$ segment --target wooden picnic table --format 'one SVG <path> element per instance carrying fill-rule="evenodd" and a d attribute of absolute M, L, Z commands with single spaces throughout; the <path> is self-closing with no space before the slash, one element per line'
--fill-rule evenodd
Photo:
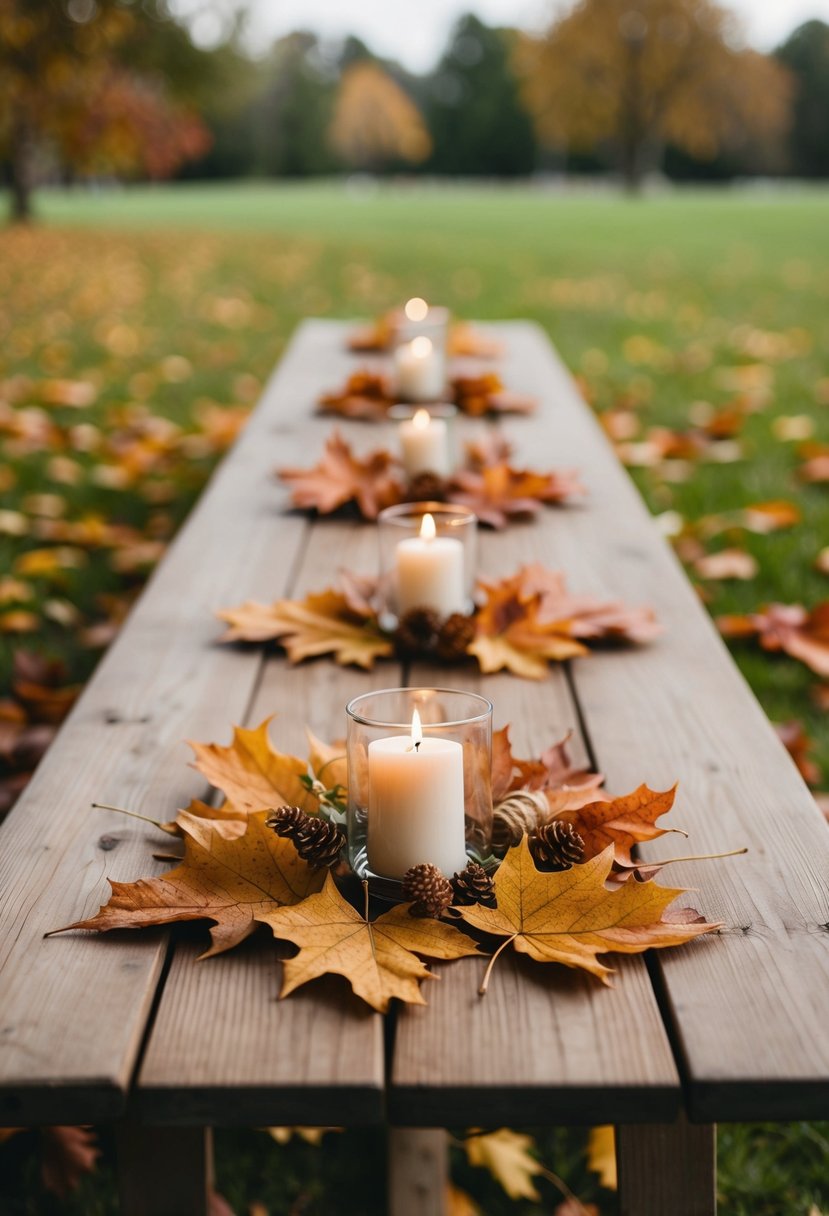
<path fill-rule="evenodd" d="M 273 468 L 314 463 L 333 422 L 313 413 L 318 393 L 343 381 L 356 364 L 345 348 L 345 323 L 310 320 L 298 330 L 240 441 L 218 470 L 0 833 L 0 1118 L 5 1125 L 117 1121 L 123 1213 L 184 1216 L 204 1211 L 207 1129 L 214 1124 L 377 1125 L 428 1130 L 392 1134 L 392 1212 L 441 1212 L 439 1127 L 616 1123 L 621 1211 L 630 1216 L 701 1216 L 715 1211 L 714 1123 L 719 1120 L 790 1120 L 829 1115 L 827 832 L 814 802 L 543 332 L 524 321 L 490 327 L 506 346 L 499 368 L 508 387 L 539 398 L 536 415 L 499 422 L 521 461 L 533 467 L 576 466 L 590 492 L 585 502 L 482 538 L 481 574 L 502 577 L 528 560 L 563 569 L 573 590 L 654 605 L 667 633 L 648 647 L 605 652 L 555 668 L 544 682 L 388 661 L 367 674 L 322 660 L 296 668 L 263 649 L 219 646 L 215 611 L 251 598 L 267 601 L 328 586 L 340 566 L 373 573 L 377 559 L 374 527 L 292 513 Z M 493 700 L 496 727 L 510 722 L 517 754 L 534 755 L 572 727 L 576 755 L 605 773 L 611 791 L 681 784 L 672 822 L 689 830 L 695 853 L 749 845 L 748 856 L 673 868 L 671 882 L 700 889 L 695 900 L 707 918 L 726 923 L 721 933 L 654 957 L 622 957 L 612 991 L 587 975 L 504 956 L 485 1000 L 476 995 L 483 962 L 471 958 L 436 967 L 442 981 L 427 985 L 428 1007 L 403 1006 L 385 1020 L 358 1001 L 338 977 L 316 981 L 280 1003 L 274 948 L 264 932 L 233 952 L 199 964 L 192 932 L 80 933 L 44 939 L 44 932 L 93 914 L 108 897 L 107 878 L 127 881 L 163 871 L 155 830 L 89 804 L 104 801 L 162 820 L 206 789 L 184 740 L 229 742 L 232 723 L 254 725 L 273 713 L 276 745 L 304 756 L 306 723 L 323 740 L 343 737 L 345 702 L 362 691 L 408 683 L 464 686 Z M 359 452 L 395 442 L 386 426 L 340 425 Z M 434 1187 L 411 1165 L 432 1155 Z M 648 856 L 669 856 L 674 846 L 662 840 L 648 846 Z"/>

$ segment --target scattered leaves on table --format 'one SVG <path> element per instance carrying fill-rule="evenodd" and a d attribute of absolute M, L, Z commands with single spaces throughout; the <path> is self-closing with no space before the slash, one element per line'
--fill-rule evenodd
<path fill-rule="evenodd" d="M 356 995 L 380 1012 L 385 1012 L 394 996 L 408 1003 L 425 1004 L 419 985 L 421 980 L 433 977 L 418 955 L 441 959 L 452 959 L 479 953 L 474 943 L 454 927 L 429 918 L 418 919 L 409 915 L 407 904 L 400 904 L 373 920 L 357 912 L 341 895 L 329 873 L 322 890 L 293 907 L 284 907 L 261 913 L 257 918 L 268 924 L 277 938 L 289 940 L 301 948 L 297 956 L 284 962 L 283 982 L 280 996 L 286 996 L 296 988 L 324 974 L 335 973 L 346 977 Z"/>
<path fill-rule="evenodd" d="M 247 813 L 293 804 L 313 814 L 318 808 L 318 801 L 308 790 L 301 778 L 307 774 L 307 764 L 297 757 L 278 751 L 271 742 L 269 732 L 270 716 L 253 729 L 235 726 L 232 743 L 228 746 L 189 741 L 196 758 L 193 766 L 225 795 L 235 809 Z"/>
<path fill-rule="evenodd" d="M 823 601 L 810 610 L 801 605 L 772 604 L 757 612 L 743 615 L 725 615 L 717 618 L 717 624 L 723 636 L 730 639 L 746 639 L 757 638 L 762 648 L 770 652 L 782 651 L 802 662 L 823 679 L 829 677 L 829 601 Z"/>
<path fill-rule="evenodd" d="M 347 339 L 348 348 L 357 353 L 386 352 L 393 348 L 400 325 L 404 322 L 400 310 L 391 310 L 375 318 L 373 322 L 351 331 Z M 466 321 L 455 321 L 449 324 L 447 344 L 448 354 L 452 356 L 483 358 L 496 358 L 502 353 L 503 343 L 491 338 Z"/>
<path fill-rule="evenodd" d="M 342 388 L 324 393 L 320 396 L 318 404 L 320 412 L 365 421 L 382 421 L 397 398 L 392 379 L 386 373 L 364 368 L 350 374 Z M 458 375 L 450 377 L 447 400 L 455 404 L 461 413 L 474 417 L 504 414 L 530 414 L 536 407 L 535 398 L 507 390 L 497 373 L 489 371 L 478 375 Z"/>
<path fill-rule="evenodd" d="M 104 931 L 169 924 L 178 921 L 209 920 L 212 944 L 202 957 L 218 954 L 240 943 L 254 931 L 256 919 L 285 904 L 295 903 L 321 887 L 324 875 L 301 860 L 291 842 L 274 834 L 265 824 L 266 812 L 249 815 L 246 833 L 229 841 L 210 821 L 180 812 L 177 822 L 183 831 L 185 850 L 183 862 L 163 875 L 131 883 L 111 882 L 112 896 L 96 915 L 53 932 L 81 929 Z"/>
<path fill-rule="evenodd" d="M 453 476 L 448 486 L 447 501 L 469 507 L 481 522 L 497 529 L 505 527 L 511 518 L 530 517 L 537 514 L 543 505 L 560 504 L 573 497 L 585 492 L 578 475 L 573 469 L 544 473 L 515 469 L 506 463 L 488 464 L 480 469 L 460 469 Z"/>
<path fill-rule="evenodd" d="M 312 508 L 323 514 L 329 514 L 345 504 L 355 502 L 364 518 L 373 520 L 384 507 L 403 501 L 403 485 L 398 462 L 392 454 L 384 450 L 373 451 L 363 458 L 355 456 L 350 446 L 337 430 L 327 438 L 323 456 L 317 465 L 310 469 L 285 468 L 279 469 L 279 477 L 291 487 L 293 505 L 302 509 Z"/>
<path fill-rule="evenodd" d="M 685 889 L 661 887 L 655 883 L 626 883 L 610 891 L 606 886 L 614 859 L 612 845 L 586 862 L 563 871 L 543 873 L 535 868 L 526 839 L 508 852 L 495 877 L 497 908 L 475 905 L 458 909 L 459 916 L 479 931 L 504 939 L 488 965 L 480 991 L 485 992 L 493 966 L 503 949 L 510 946 L 540 962 L 557 962 L 589 972 L 608 985 L 611 972 L 596 956 L 609 952 L 632 953 L 678 945 L 721 927 L 705 921 L 693 908 L 670 909 Z"/>

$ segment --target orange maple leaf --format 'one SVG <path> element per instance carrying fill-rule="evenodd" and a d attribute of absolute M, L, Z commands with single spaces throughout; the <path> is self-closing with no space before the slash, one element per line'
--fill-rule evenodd
<path fill-rule="evenodd" d="M 561 503 L 574 494 L 585 493 L 576 472 L 571 470 L 543 473 L 515 469 L 505 462 L 486 465 L 478 469 L 460 470 L 453 476 L 448 492 L 449 501 L 466 506 L 473 511 L 482 523 L 498 528 L 506 526 L 510 518 L 537 514 L 542 505 Z"/>
<path fill-rule="evenodd" d="M 286 468 L 279 470 L 279 477 L 291 486 L 293 505 L 303 509 L 313 508 L 322 514 L 327 514 L 352 501 L 356 503 L 362 515 L 368 519 L 375 519 L 382 508 L 402 501 L 402 483 L 397 475 L 398 461 L 391 453 L 378 449 L 361 459 L 354 455 L 350 446 L 337 430 L 327 438 L 323 456 L 317 465 L 309 469 Z"/>
<path fill-rule="evenodd" d="M 223 792 L 237 812 L 247 813 L 295 804 L 311 814 L 319 810 L 318 800 L 306 787 L 301 778 L 307 774 L 308 764 L 297 757 L 279 751 L 272 745 L 269 734 L 270 716 L 253 729 L 234 726 L 233 741 L 229 746 L 188 741 L 196 756 L 193 766 L 206 777 L 212 785 Z"/>
<path fill-rule="evenodd" d="M 323 394 L 319 400 L 320 412 L 337 414 L 348 418 L 372 421 L 379 421 L 386 417 L 389 406 L 395 401 L 390 379 L 385 375 L 364 370 L 352 374 L 341 391 Z"/>
<path fill-rule="evenodd" d="M 822 678 L 829 678 L 829 601 L 823 601 L 810 610 L 801 605 L 772 604 L 757 613 L 719 617 L 716 622 L 723 636 L 729 638 L 744 638 L 757 637 L 763 649 L 772 652 L 783 651 L 802 662 Z"/>

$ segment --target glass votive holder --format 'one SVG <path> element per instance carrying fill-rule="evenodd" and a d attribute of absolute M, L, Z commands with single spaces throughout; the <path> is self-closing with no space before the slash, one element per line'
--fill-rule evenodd
<path fill-rule="evenodd" d="M 470 858 L 484 864 L 490 860 L 492 827 L 491 770 L 492 703 L 484 697 L 456 689 L 423 687 L 387 689 L 366 693 L 352 700 L 347 707 L 348 819 L 348 849 L 351 868 L 360 879 L 368 879 L 377 894 L 401 899 L 401 882 L 409 867 L 431 862 L 448 878 L 464 869 Z"/>
<path fill-rule="evenodd" d="M 398 504 L 385 508 L 378 514 L 377 527 L 379 555 L 378 610 L 381 626 L 385 629 L 394 629 L 401 617 L 415 608 L 426 608 L 432 611 L 442 620 L 455 613 L 470 615 L 474 610 L 477 551 L 477 518 L 471 510 L 460 505 L 426 501 Z"/>
<path fill-rule="evenodd" d="M 440 346 L 431 338 L 422 334 L 409 338 L 404 327 L 397 331 L 397 341 L 393 351 L 393 381 L 395 396 L 404 402 L 437 402 L 445 398 L 447 387 L 447 366 L 445 348 Z"/>
<path fill-rule="evenodd" d="M 400 453 L 406 475 L 410 482 L 420 474 L 430 473 L 446 479 L 451 475 L 458 464 L 457 441 L 455 422 L 458 409 L 451 403 L 440 402 L 436 403 L 401 403 L 390 406 L 387 417 L 398 424 L 398 434 Z"/>
<path fill-rule="evenodd" d="M 407 301 L 397 318 L 396 332 L 400 341 L 411 341 L 414 337 L 423 336 L 429 338 L 436 350 L 440 351 L 445 359 L 447 351 L 450 317 L 449 309 L 442 306 L 429 305 L 423 298 L 415 297 Z"/>

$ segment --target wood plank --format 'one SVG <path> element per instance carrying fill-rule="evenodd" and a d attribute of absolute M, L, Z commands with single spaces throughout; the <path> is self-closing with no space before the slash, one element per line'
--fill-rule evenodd
<path fill-rule="evenodd" d="M 657 1124 L 634 1127 L 621 1126 L 616 1129 L 616 1148 L 618 1171 L 619 1216 L 714 1216 L 717 1210 L 716 1177 L 716 1128 L 711 1125 L 691 1125 L 683 1118 L 672 1124 Z"/>
<path fill-rule="evenodd" d="M 388 1165 L 389 1175 L 389 1195 L 388 1210 L 389 1216 L 447 1216 L 449 1181 L 447 1132 L 434 1129 L 422 1130 L 407 1128 L 392 1128 L 389 1132 Z"/>
<path fill-rule="evenodd" d="M 148 1121 L 252 1124 L 349 1125 L 381 1122 L 384 1107 L 383 1019 L 354 997 L 345 980 L 335 977 L 310 984 L 283 1002 L 276 1001 L 281 976 L 273 941 L 264 929 L 253 947 L 199 963 L 194 946 L 177 945 L 139 1077 L 137 1106 Z M 265 666 L 246 719 L 250 726 L 275 713 L 271 734 L 277 747 L 298 755 L 307 755 L 306 725 L 326 742 L 345 737 L 345 702 L 360 692 L 401 682 L 399 663 L 380 664 L 371 674 L 338 668 L 326 659 L 292 668 L 283 658 L 270 658 Z M 369 571 L 378 560 L 375 528 L 327 520 L 310 527 L 290 593 L 297 596 L 333 583 L 338 566 Z M 208 1025 L 202 1015 L 204 1009 L 212 1010 Z"/>
<path fill-rule="evenodd" d="M 204 782 L 187 767 L 186 738 L 213 738 L 246 711 L 262 661 L 259 651 L 240 652 L 214 645 L 219 629 L 212 612 L 239 599 L 239 590 L 268 599 L 281 592 L 305 540 L 306 521 L 298 515 L 280 519 L 277 510 L 285 495 L 270 478 L 276 459 L 301 461 L 307 449 L 308 429 L 296 410 L 316 392 L 319 358 L 329 347 L 326 335 L 309 325 L 303 329 L 267 388 L 261 406 L 231 454 L 223 462 L 6 823 L 0 836 L 0 1027 L 4 1048 L 0 1058 L 0 1121 L 8 1123 L 64 1123 L 94 1121 L 118 1115 L 133 1070 L 166 948 L 163 934 L 121 935 L 121 940 L 78 935 L 43 940 L 43 933 L 93 913 L 108 896 L 107 878 L 128 880 L 159 871 L 150 854 L 158 846 L 155 834 L 122 817 L 89 809 L 92 801 L 111 802 L 162 819 L 203 789 Z"/>
<path fill-rule="evenodd" d="M 576 689 L 592 745 L 612 790 L 625 791 L 644 781 L 663 788 L 679 778 L 681 792 L 671 821 L 689 830 L 691 851 L 703 853 L 748 844 L 748 857 L 671 868 L 668 881 L 700 888 L 694 900 L 709 919 L 726 922 L 720 936 L 657 955 L 665 1005 L 686 1083 L 691 1117 L 700 1121 L 825 1117 L 829 1112 L 829 1045 L 824 1026 L 829 976 L 827 876 L 829 837 L 814 802 L 668 547 L 657 535 L 645 507 L 540 331 L 521 323 L 501 329 L 509 344 L 506 378 L 512 388 L 538 394 L 544 404 L 537 417 L 505 425 L 521 458 L 538 466 L 540 451 L 553 454 L 558 464 L 579 466 L 591 494 L 584 507 L 543 516 L 537 534 L 523 545 L 519 531 L 503 539 L 502 551 L 564 568 L 574 589 L 654 605 L 668 633 L 651 647 L 603 654 L 572 664 Z M 668 837 L 647 847 L 647 856 L 673 856 L 676 845 Z"/>

